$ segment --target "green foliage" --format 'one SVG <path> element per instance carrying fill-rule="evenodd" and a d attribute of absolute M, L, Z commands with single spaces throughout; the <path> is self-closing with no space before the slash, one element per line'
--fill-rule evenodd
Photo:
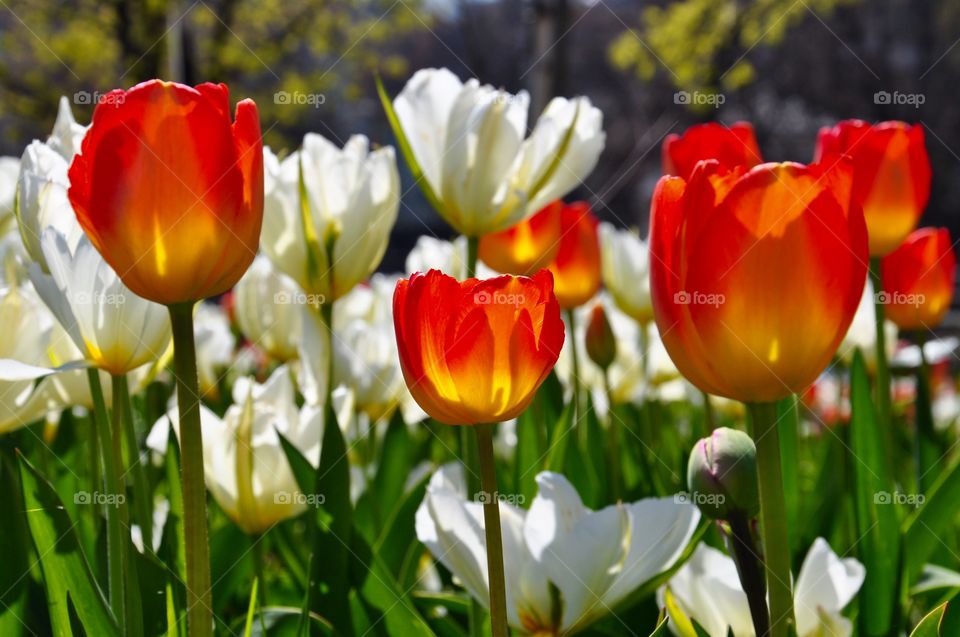
<path fill-rule="evenodd" d="M 782 43 L 790 29 L 804 20 L 830 15 L 837 7 L 858 2 L 858 0 L 811 0 L 806 3 L 787 0 L 680 0 L 662 6 L 656 5 L 645 8 L 640 17 L 641 27 L 624 32 L 610 44 L 609 56 L 615 67 L 633 72 L 643 80 L 649 81 L 659 73 L 667 77 L 676 87 L 684 90 L 710 92 L 735 90 L 751 83 L 756 79 L 755 69 L 748 59 L 750 51 L 761 46 L 776 46 Z"/>

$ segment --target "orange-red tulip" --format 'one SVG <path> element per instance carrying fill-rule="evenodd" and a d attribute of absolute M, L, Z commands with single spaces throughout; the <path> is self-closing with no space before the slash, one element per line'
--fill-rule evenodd
<path fill-rule="evenodd" d="M 564 205 L 561 200 L 555 200 L 532 216 L 509 228 L 499 232 L 483 235 L 479 242 L 478 256 L 488 266 L 498 272 L 519 275 L 531 275 L 551 263 L 559 249 L 561 233 L 561 215 Z"/>
<path fill-rule="evenodd" d="M 561 232 L 559 246 L 554 259 L 548 268 L 554 274 L 554 291 L 561 309 L 569 309 L 582 305 L 595 296 L 601 285 L 601 262 L 597 219 L 586 202 L 575 202 L 563 206 L 560 215 Z"/>
<path fill-rule="evenodd" d="M 894 250 L 916 226 L 929 198 L 931 173 L 922 127 L 909 125 L 899 121 L 890 121 L 872 125 L 860 120 L 846 120 L 832 127 L 821 129 L 818 137 L 815 161 L 827 165 L 837 161 L 840 156 L 847 155 L 852 159 L 854 167 L 853 191 L 855 199 L 862 207 L 867 223 L 871 256 L 885 256 Z"/>
<path fill-rule="evenodd" d="M 865 221 L 859 208 L 850 204 L 852 169 L 846 161 L 830 168 L 792 163 L 771 163 L 728 171 L 715 161 L 700 163 L 688 182 L 678 177 L 663 176 L 654 193 L 651 215 L 651 289 L 655 318 L 666 349 L 681 372 L 703 391 L 747 402 L 770 402 L 804 390 L 826 367 L 854 317 L 866 279 L 868 254 Z"/>
<path fill-rule="evenodd" d="M 556 362 L 564 341 L 564 328 L 549 271 L 540 271 L 531 278 L 506 275 L 486 280 L 469 279 L 461 282 L 436 270 L 418 274 L 398 283 L 394 295 L 394 320 L 401 366 L 406 383 L 416 401 L 427 414 L 441 422 L 454 425 L 469 425 L 509 420 L 522 413 Z"/>
<path fill-rule="evenodd" d="M 152 301 L 167 304 L 187 302 L 223 293 L 234 285 L 251 263 L 258 248 L 263 206 L 263 176 L 262 143 L 256 105 L 247 99 L 236 104 L 235 121 L 231 121 L 227 86 L 206 83 L 193 87 L 153 79 L 127 90 L 113 90 L 95 108 L 92 123 L 71 166 L 69 197 L 81 226 L 100 253 L 133 292 Z"/>
<path fill-rule="evenodd" d="M 911 233 L 900 247 L 883 259 L 882 266 L 883 301 L 886 305 L 886 316 L 901 328 L 907 330 L 930 329 L 940 324 L 950 307 L 954 289 L 956 260 L 948 230 L 944 228 L 922 228 Z"/>
<path fill-rule="evenodd" d="M 753 167 L 763 161 L 751 124 L 744 122 L 737 122 L 728 127 L 718 123 L 707 123 L 690 127 L 681 135 L 671 134 L 666 137 L 662 146 L 663 173 L 689 179 L 697 163 L 702 160 L 715 159 L 723 166 L 729 169 L 739 166 Z"/>

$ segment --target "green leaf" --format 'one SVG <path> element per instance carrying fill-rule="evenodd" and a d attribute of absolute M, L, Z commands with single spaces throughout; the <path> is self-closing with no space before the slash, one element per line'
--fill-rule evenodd
<path fill-rule="evenodd" d="M 301 491 L 308 494 L 313 488 L 316 470 L 296 446 L 287 439 L 279 430 L 275 430 L 279 438 L 283 450 L 296 482 Z"/>
<path fill-rule="evenodd" d="M 876 416 L 867 374 L 862 354 L 858 351 L 854 356 L 851 372 L 851 462 L 854 473 L 857 533 L 860 540 L 856 547 L 867 573 L 859 598 L 861 611 L 859 617 L 865 635 L 887 635 L 892 629 L 899 582 L 900 535 L 896 507 L 887 500 L 894 491 L 894 483 L 885 456 L 879 422 Z"/>
<path fill-rule="evenodd" d="M 27 633 L 22 618 L 26 617 L 28 590 L 31 582 L 30 571 L 29 531 L 26 526 L 23 514 L 25 508 L 22 501 L 19 475 L 12 452 L 3 451 L 0 455 L 0 512 L 3 522 L 0 526 L 0 545 L 8 548 L 19 547 L 19 550 L 7 550 L 0 562 L 0 635 L 13 637 Z"/>
<path fill-rule="evenodd" d="M 942 634 L 940 628 L 949 603 L 945 602 L 928 613 L 917 625 L 910 634 L 910 637 L 949 637 Z"/>
<path fill-rule="evenodd" d="M 259 581 L 255 576 L 253 579 L 253 586 L 250 587 L 250 603 L 247 607 L 247 622 L 243 629 L 243 637 L 250 637 L 250 633 L 253 629 L 253 620 L 256 616 L 257 606 L 257 589 L 259 585 Z"/>
<path fill-rule="evenodd" d="M 649 637 L 665 637 L 670 634 L 668 626 L 668 617 L 664 608 L 659 615 L 658 622 L 654 630 Z"/>
<path fill-rule="evenodd" d="M 571 445 L 571 441 L 575 441 L 576 435 L 574 429 L 572 403 L 567 405 L 552 427 L 549 443 L 548 453 L 544 469 L 564 474 L 564 468 L 567 459 L 568 449 Z"/>
<path fill-rule="evenodd" d="M 957 515 L 957 503 L 960 499 L 960 458 L 957 458 L 938 478 L 925 498 L 923 505 L 907 517 L 903 526 L 904 542 L 904 569 L 909 582 L 915 582 L 923 567 L 938 548 L 943 546 L 942 539 Z"/>
<path fill-rule="evenodd" d="M 423 499 L 430 476 L 424 476 L 407 494 L 400 499 L 391 517 L 384 526 L 383 530 L 373 546 L 373 552 L 376 553 L 385 566 L 395 577 L 399 577 L 403 569 L 403 565 L 412 550 L 418 555 L 422 551 L 422 547 L 416 538 L 415 531 L 415 520 L 416 512 Z"/>
<path fill-rule="evenodd" d="M 352 504 L 350 498 L 350 476 L 346 445 L 332 406 L 328 404 L 325 409 L 326 413 L 319 465 L 317 469 L 316 494 L 323 496 L 325 512 L 318 509 L 313 523 L 320 525 L 316 544 L 312 548 L 312 559 L 322 560 L 321 579 L 311 585 L 318 586 L 317 607 L 311 609 L 329 620 L 336 628 L 337 632 L 347 636 L 353 633 L 349 598 L 349 580 L 350 548 L 352 540 Z"/>
<path fill-rule="evenodd" d="M 375 518 L 379 527 L 391 517 L 397 507 L 402 504 L 406 480 L 417 460 L 415 444 L 398 409 L 388 424 L 381 449 L 380 462 L 370 491 L 373 497 Z"/>
<path fill-rule="evenodd" d="M 20 475 L 28 524 L 43 572 L 51 623 L 54 635 L 67 637 L 73 635 L 69 605 L 73 604 L 78 618 L 87 634 L 107 637 L 120 634 L 118 625 L 101 590 L 94 579 L 88 562 L 82 551 L 72 522 L 64 509 L 63 504 L 53 486 L 20 454 Z"/>
<path fill-rule="evenodd" d="M 420 188 L 429 204 L 443 217 L 444 206 L 428 181 L 414 153 L 393 106 L 392 101 L 386 91 L 378 74 L 376 78 L 377 92 L 387 118 L 395 137 L 398 146 L 416 183 Z"/>

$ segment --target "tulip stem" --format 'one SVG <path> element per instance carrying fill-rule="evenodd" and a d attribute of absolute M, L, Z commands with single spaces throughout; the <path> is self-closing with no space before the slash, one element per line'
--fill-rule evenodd
<path fill-rule="evenodd" d="M 491 629 L 493 637 L 507 637 L 506 602 L 502 539 L 500 520 L 499 501 L 493 446 L 493 425 L 482 424 L 474 426 L 479 453 L 485 536 L 486 540 L 489 589 L 489 602 L 491 621 Z"/>
<path fill-rule="evenodd" d="M 169 306 L 173 337 L 175 370 L 179 415 L 181 459 L 181 483 L 183 502 L 188 630 L 190 637 L 211 637 L 213 625 L 212 604 L 205 484 L 200 412 L 200 395 L 198 383 L 193 325 L 193 302 Z"/>
<path fill-rule="evenodd" d="M 883 436 L 884 452 L 889 456 L 892 452 L 892 445 L 889 433 L 891 425 L 891 410 L 890 377 L 887 356 L 885 325 L 885 312 L 881 294 L 883 290 L 882 283 L 881 259 L 875 257 L 870 260 L 869 272 L 874 292 L 876 343 L 876 402 L 878 415 L 881 425 L 880 429 L 885 432 Z"/>
<path fill-rule="evenodd" d="M 610 467 L 611 494 L 615 502 L 620 501 L 621 497 L 620 444 L 620 432 L 621 422 L 614 412 L 613 394 L 610 383 L 608 369 L 603 370 L 604 389 L 607 397 L 608 407 L 609 434 L 608 449 L 608 460 Z"/>
<path fill-rule="evenodd" d="M 478 478 L 478 468 L 479 462 L 477 447 L 474 438 L 470 434 L 467 427 L 463 427 L 460 432 L 461 460 L 464 464 L 468 492 L 475 493 L 481 488 Z M 466 273 L 466 278 L 475 278 L 477 269 L 479 237 L 467 237 Z"/>
<path fill-rule="evenodd" d="M 133 420 L 133 410 L 129 390 L 129 385 L 126 375 L 113 376 L 114 401 L 116 405 L 118 400 L 123 408 L 123 424 L 128 459 L 131 465 L 129 470 L 133 476 L 135 498 L 134 503 L 134 511 L 141 530 L 141 535 L 145 553 L 153 550 L 151 505 L 147 483 L 142 463 Z"/>
<path fill-rule="evenodd" d="M 730 527 L 730 544 L 741 584 L 747 597 L 756 636 L 763 637 L 769 634 L 770 626 L 769 612 L 767 607 L 766 592 L 762 563 L 751 531 L 749 518 L 742 513 L 738 512 L 730 515 L 727 521 Z"/>
<path fill-rule="evenodd" d="M 118 511 L 121 529 L 120 550 L 120 559 L 125 580 L 125 591 L 126 635 L 143 635 L 142 603 L 140 598 L 136 565 L 133 559 L 130 531 L 130 513 L 126 498 L 125 477 L 126 473 L 123 452 L 124 421 L 127 413 L 125 404 L 127 401 L 125 375 L 112 375 L 112 465 L 106 468 L 115 474 L 114 484 L 118 487 L 116 502 L 108 502 L 108 506 L 114 507 Z"/>
<path fill-rule="evenodd" d="M 105 506 L 107 523 L 107 550 L 108 590 L 111 609 L 121 628 L 125 628 L 125 612 L 122 552 L 121 546 L 122 532 L 118 508 L 109 504 Z M 110 433 L 110 425 L 98 369 L 88 367 L 87 372 L 94 411 L 94 420 L 100 447 L 100 454 L 103 459 L 105 495 L 116 496 L 119 492 L 117 481 L 117 474 L 114 469 L 113 450 Z M 101 494 L 94 494 L 95 498 Z"/>
<path fill-rule="evenodd" d="M 573 416 L 574 427 L 579 431 L 581 430 L 580 423 L 580 373 L 579 358 L 576 339 L 576 327 L 574 311 L 567 308 L 566 313 L 567 321 L 569 325 L 571 360 L 571 377 Z"/>
<path fill-rule="evenodd" d="M 939 454 L 936 444 L 932 411 L 931 407 L 932 393 L 929 364 L 927 360 L 924 348 L 927 339 L 923 333 L 918 333 L 917 344 L 920 351 L 920 365 L 917 370 L 917 377 L 916 423 L 914 429 L 915 442 L 914 446 L 917 482 L 916 486 L 918 493 L 929 493 L 934 481 L 937 476 L 933 469 L 937 463 Z"/>
<path fill-rule="evenodd" d="M 781 465 L 780 446 L 777 425 L 777 403 L 749 403 L 748 408 L 750 416 L 751 434 L 757 447 L 757 465 L 761 511 L 762 533 L 771 624 L 770 637 L 788 637 L 791 629 L 795 625 L 791 579 L 789 542 Z"/>

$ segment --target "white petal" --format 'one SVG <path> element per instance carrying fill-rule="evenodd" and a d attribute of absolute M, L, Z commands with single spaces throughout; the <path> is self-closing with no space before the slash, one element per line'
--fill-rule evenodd
<path fill-rule="evenodd" d="M 823 538 L 816 538 L 803 563 L 795 587 L 795 610 L 798 634 L 803 637 L 813 634 L 820 624 L 818 613 L 822 612 L 829 616 L 839 615 L 842 610 L 853 598 L 862 586 L 865 575 L 865 570 L 862 564 L 853 558 L 840 559 Z"/>

